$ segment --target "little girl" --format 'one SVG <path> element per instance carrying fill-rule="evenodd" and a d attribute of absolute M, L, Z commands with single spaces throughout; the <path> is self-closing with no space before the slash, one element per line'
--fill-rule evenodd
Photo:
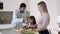
<path fill-rule="evenodd" d="M 30 19 L 29 27 L 32 29 L 36 29 L 37 28 L 36 25 L 36 21 L 34 16 L 30 16 L 29 20 Z"/>
<path fill-rule="evenodd" d="M 37 28 L 36 23 L 35 17 L 34 16 L 30 16 L 29 18 L 29 22 L 30 22 L 28 25 L 23 28 L 23 29 L 27 30 L 25 29 L 30 29 L 35 30 Z M 19 29 L 18 27 L 17 29 Z"/>

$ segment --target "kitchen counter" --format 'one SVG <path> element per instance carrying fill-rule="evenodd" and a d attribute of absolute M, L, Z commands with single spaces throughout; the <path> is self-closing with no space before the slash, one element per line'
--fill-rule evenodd
<path fill-rule="evenodd" d="M 18 32 L 16 32 L 12 27 L 11 29 L 10 24 L 0 24 L 0 34 L 22 34 Z"/>
<path fill-rule="evenodd" d="M 10 29 L 0 30 L 0 33 L 3 34 L 23 34 L 17 31 L 15 30 L 17 29 L 11 28 Z M 40 34 L 38 32 L 34 32 L 34 34 Z M 32 32 L 33 32 L 33 31 L 32 30 Z"/>
<path fill-rule="evenodd" d="M 0 31 L 2 29 L 11 28 L 10 24 L 0 24 Z"/>
<path fill-rule="evenodd" d="M 22 34 L 19 32 L 17 32 L 15 28 L 11 28 L 10 25 L 11 24 L 2 24 L 4 25 L 0 25 L 0 34 Z M 38 32 L 37 34 L 39 34 Z"/>
<path fill-rule="evenodd" d="M 4 34 L 21 34 L 21 33 L 16 31 L 13 29 L 10 29 L 6 30 L 0 30 L 1 33 Z"/>

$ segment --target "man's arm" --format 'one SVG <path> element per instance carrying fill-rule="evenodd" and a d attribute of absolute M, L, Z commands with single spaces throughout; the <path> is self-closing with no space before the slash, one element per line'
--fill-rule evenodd
<path fill-rule="evenodd" d="M 18 17 L 17 13 L 18 15 L 17 11 L 18 10 L 14 11 L 13 12 L 13 17 L 12 24 L 11 22 L 12 27 L 16 27 L 16 24 L 21 23 L 23 22 L 23 18 L 16 18 Z"/>

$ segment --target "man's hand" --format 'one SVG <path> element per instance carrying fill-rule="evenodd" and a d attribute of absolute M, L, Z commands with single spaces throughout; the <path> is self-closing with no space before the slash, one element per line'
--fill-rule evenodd
<path fill-rule="evenodd" d="M 30 17 L 26 16 L 25 15 L 24 20 L 28 20 L 29 18 Z"/>
<path fill-rule="evenodd" d="M 27 17 L 24 17 L 24 20 L 27 20 Z"/>

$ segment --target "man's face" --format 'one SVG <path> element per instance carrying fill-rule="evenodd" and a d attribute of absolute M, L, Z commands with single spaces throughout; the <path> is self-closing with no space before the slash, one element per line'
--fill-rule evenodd
<path fill-rule="evenodd" d="M 20 7 L 19 10 L 23 12 L 25 11 L 26 7 Z"/>

